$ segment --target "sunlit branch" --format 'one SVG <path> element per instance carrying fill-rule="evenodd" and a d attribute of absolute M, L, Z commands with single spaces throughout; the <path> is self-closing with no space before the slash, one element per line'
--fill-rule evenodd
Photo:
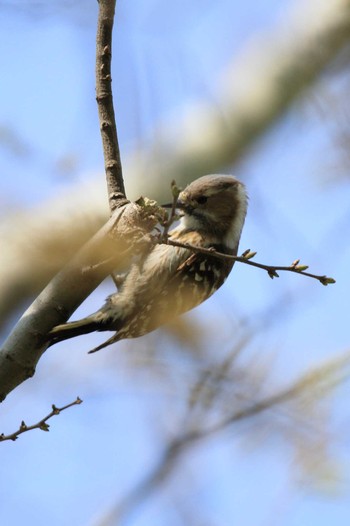
<path fill-rule="evenodd" d="M 103 146 L 104 159 L 110 208 L 111 212 L 125 200 L 125 191 L 122 172 L 122 169 L 113 102 L 111 68 L 112 46 L 112 34 L 114 19 L 116 0 L 99 0 L 99 11 L 96 44 L 96 97 L 98 108 L 101 134 Z"/>

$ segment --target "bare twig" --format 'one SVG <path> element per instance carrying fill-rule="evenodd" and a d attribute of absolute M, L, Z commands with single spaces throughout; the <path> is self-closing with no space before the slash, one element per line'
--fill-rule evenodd
<path fill-rule="evenodd" d="M 116 0 L 99 0 L 99 12 L 96 45 L 96 98 L 98 106 L 99 117 L 102 140 L 110 210 L 112 212 L 124 201 L 125 193 L 122 170 L 113 102 L 113 98 L 111 84 L 112 80 L 111 75 L 112 35 Z"/>
<path fill-rule="evenodd" d="M 173 199 L 171 206 L 171 210 L 169 215 L 168 218 L 164 224 L 164 229 L 160 238 L 162 243 L 166 243 L 168 239 L 168 233 L 169 229 L 173 223 L 176 219 L 176 209 L 179 195 L 181 191 L 181 187 L 180 189 L 176 184 L 175 180 L 174 179 L 171 183 L 171 187 Z M 167 205 L 162 205 L 165 206 L 169 206 Z"/>
<path fill-rule="evenodd" d="M 78 405 L 82 403 L 82 401 L 78 396 L 77 399 L 69 404 L 66 405 L 60 408 L 56 407 L 53 403 L 52 407 L 52 411 L 46 416 L 37 423 L 30 426 L 26 425 L 24 421 L 22 421 L 19 428 L 14 432 L 8 435 L 0 434 L 0 442 L 8 440 L 12 440 L 13 441 L 17 440 L 18 436 L 23 433 L 35 429 L 39 429 L 43 431 L 49 431 L 49 424 L 47 424 L 47 421 L 54 416 L 59 415 L 63 411 L 75 405 Z"/>
<path fill-rule="evenodd" d="M 332 278 L 325 275 L 318 275 L 307 272 L 308 266 L 306 265 L 299 265 L 299 260 L 295 260 L 290 266 L 268 265 L 251 261 L 251 260 L 256 254 L 256 252 L 251 252 L 250 249 L 244 251 L 241 256 L 228 255 L 223 253 L 218 252 L 214 249 L 210 248 L 204 248 L 168 239 L 168 244 L 188 249 L 196 253 L 201 253 L 222 259 L 227 260 L 227 259 L 250 265 L 262 269 L 266 271 L 271 278 L 279 277 L 277 271 L 288 271 L 303 275 L 318 280 L 322 285 L 334 284 L 336 281 Z"/>

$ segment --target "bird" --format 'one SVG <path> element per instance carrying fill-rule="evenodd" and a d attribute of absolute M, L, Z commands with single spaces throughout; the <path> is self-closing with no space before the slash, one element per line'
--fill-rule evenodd
<path fill-rule="evenodd" d="M 151 250 L 137 261 L 131 264 L 117 292 L 110 295 L 103 306 L 96 312 L 80 320 L 58 325 L 49 332 L 49 345 L 74 337 L 96 331 L 114 331 L 114 335 L 106 341 L 88 352 L 95 352 L 114 343 L 124 339 L 140 337 L 169 322 L 174 318 L 194 308 L 210 297 L 227 279 L 235 260 L 216 257 L 213 251 L 228 255 L 237 255 L 239 243 L 246 215 L 248 198 L 244 184 L 232 175 L 211 174 L 200 177 L 192 182 L 179 193 L 176 207 L 179 213 L 179 223 L 168 234 L 169 243 L 155 244 Z M 193 246 L 199 249 L 211 249 L 206 253 L 196 252 L 190 248 L 172 245 L 171 242 Z"/>

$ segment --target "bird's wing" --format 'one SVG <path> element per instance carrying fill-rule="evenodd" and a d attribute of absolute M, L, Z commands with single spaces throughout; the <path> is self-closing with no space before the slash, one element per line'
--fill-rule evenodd
<path fill-rule="evenodd" d="M 123 284 L 120 292 L 109 297 L 104 308 L 107 312 L 119 313 L 112 322 L 114 329 L 118 331 L 117 339 L 129 338 L 145 334 L 168 322 L 175 317 L 195 307 L 207 299 L 222 285 L 232 266 L 231 262 L 224 261 L 208 254 L 194 253 L 189 249 L 166 244 L 161 244 L 155 246 L 140 263 L 134 265 Z M 198 246 L 203 245 L 203 239 L 197 232 L 191 238 L 181 239 L 179 235 L 176 240 Z"/>

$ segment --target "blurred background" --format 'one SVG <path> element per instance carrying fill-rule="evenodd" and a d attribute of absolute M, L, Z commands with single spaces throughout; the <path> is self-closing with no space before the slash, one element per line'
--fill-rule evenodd
<path fill-rule="evenodd" d="M 126 187 L 130 199 L 143 195 L 160 200 L 169 199 L 172 178 L 181 186 L 206 173 L 232 173 L 245 182 L 249 195 L 249 210 L 239 249 L 257 251 L 256 262 L 287 266 L 298 257 L 313 273 L 335 277 L 337 284 L 325 287 L 315 280 L 285 272 L 272 281 L 264 271 L 237 263 L 225 285 L 208 302 L 166 327 L 140 339 L 120 343 L 92 356 L 87 351 L 104 340 L 104 335 L 90 335 L 58 344 L 43 355 L 34 377 L 18 387 L 1 406 L 0 433 L 14 432 L 22 420 L 31 425 L 49 413 L 54 402 L 59 408 L 79 397 L 85 402 L 50 420 L 50 433 L 35 430 L 0 446 L 0 522 L 9 526 L 51 524 L 158 526 L 271 526 L 348 525 L 350 520 L 349 365 L 349 317 L 350 209 L 349 167 L 350 113 L 347 100 L 350 86 L 350 5 L 346 0 L 187 1 L 123 0 L 118 1 L 113 42 L 113 85 L 115 106 Z M 27 306 L 84 241 L 109 217 L 94 86 L 95 39 L 98 3 L 85 0 L 2 0 L 0 22 L 1 59 L 0 140 L 1 169 L 0 190 L 0 332 L 3 340 Z M 75 313 L 76 319 L 96 310 L 115 286 L 107 279 Z"/>

